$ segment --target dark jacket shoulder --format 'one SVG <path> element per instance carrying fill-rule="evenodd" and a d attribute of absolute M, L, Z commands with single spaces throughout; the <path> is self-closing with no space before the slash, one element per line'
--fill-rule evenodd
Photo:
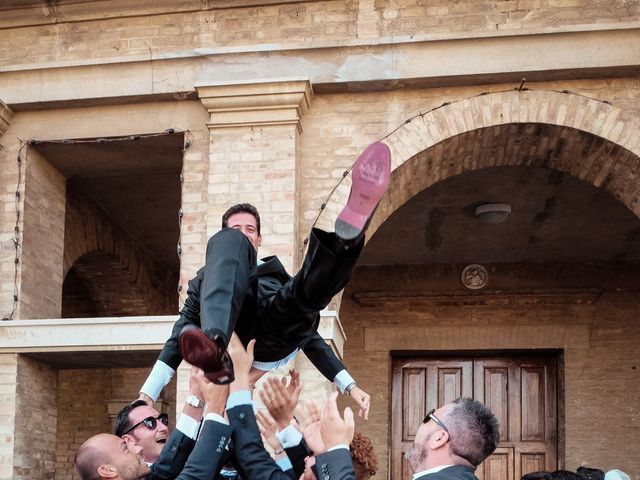
<path fill-rule="evenodd" d="M 416 480 L 479 480 L 475 475 L 475 470 L 466 466 L 458 465 L 452 465 L 454 466 L 447 467 L 437 472 L 423 475 L 417 478 Z"/>

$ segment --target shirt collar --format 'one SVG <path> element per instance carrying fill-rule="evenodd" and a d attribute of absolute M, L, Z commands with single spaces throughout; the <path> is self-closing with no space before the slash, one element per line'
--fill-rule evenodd
<path fill-rule="evenodd" d="M 420 477 L 424 475 L 435 473 L 448 467 L 455 466 L 452 464 L 448 465 L 442 465 L 431 468 L 414 474 L 412 479 L 416 480 Z"/>

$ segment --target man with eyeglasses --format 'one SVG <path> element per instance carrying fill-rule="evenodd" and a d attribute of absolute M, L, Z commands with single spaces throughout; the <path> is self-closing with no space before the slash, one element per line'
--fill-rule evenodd
<path fill-rule="evenodd" d="M 459 398 L 453 402 L 428 412 L 416 433 L 413 445 L 404 455 L 414 473 L 413 480 L 477 480 L 474 471 L 496 448 L 499 442 L 499 424 L 496 418 L 488 408 L 478 401 L 468 398 Z"/>
<path fill-rule="evenodd" d="M 177 477 L 182 470 L 194 448 L 203 412 L 204 403 L 201 399 L 202 395 L 197 382 L 193 379 L 197 372 L 197 368 L 192 368 L 190 380 L 190 393 L 174 430 L 170 436 L 168 428 L 168 414 L 159 412 L 142 400 L 137 400 L 126 406 L 118 413 L 115 424 L 114 433 L 125 440 L 128 445 L 142 448 L 143 461 L 151 465 L 151 478 L 155 480 L 171 480 Z"/>

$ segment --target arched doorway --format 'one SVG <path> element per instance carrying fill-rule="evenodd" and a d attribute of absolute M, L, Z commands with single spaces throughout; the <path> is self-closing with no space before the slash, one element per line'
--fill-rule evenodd
<path fill-rule="evenodd" d="M 506 361 L 521 359 L 530 354 L 552 356 L 557 366 L 557 427 L 550 438 L 556 438 L 558 463 L 550 466 L 535 456 L 543 453 L 515 445 L 515 439 L 505 436 L 501 448 L 512 450 L 486 478 L 517 478 L 534 466 L 575 468 L 582 464 L 625 464 L 625 454 L 614 460 L 601 454 L 598 433 L 604 424 L 590 424 L 588 412 L 607 408 L 607 400 L 597 393 L 604 387 L 625 396 L 623 385 L 633 382 L 633 338 L 640 334 L 637 321 L 640 236 L 637 138 L 629 130 L 638 126 L 637 118 L 621 119 L 619 110 L 601 102 L 553 92 L 515 92 L 479 97 L 434 111 L 403 127 L 387 139 L 394 154 L 392 184 L 373 221 L 370 238 L 357 271 L 342 300 L 340 313 L 348 339 L 345 358 L 357 377 L 368 381 L 375 400 L 372 429 L 394 424 L 393 411 L 420 419 L 424 412 L 407 412 L 394 397 L 392 362 L 406 354 L 443 362 L 455 355 L 481 360 L 496 355 Z M 512 205 L 512 215 L 501 225 L 483 225 L 475 215 L 475 206 L 488 202 L 504 202 Z M 490 279 L 485 289 L 469 290 L 461 283 L 461 271 L 470 262 L 485 266 Z M 402 478 L 400 446 L 380 441 L 378 451 L 388 452 L 391 478 Z M 624 452 L 625 426 L 631 419 L 630 412 L 610 425 Z M 503 422 L 511 424 L 510 414 L 522 417 L 527 409 L 508 401 L 509 413 L 501 412 Z M 338 196 L 329 202 L 327 213 L 340 204 L 343 185 Z M 391 438 L 394 426 L 376 438 Z M 496 382 L 498 392 L 509 382 Z M 412 441 L 409 427 L 405 440 Z"/>

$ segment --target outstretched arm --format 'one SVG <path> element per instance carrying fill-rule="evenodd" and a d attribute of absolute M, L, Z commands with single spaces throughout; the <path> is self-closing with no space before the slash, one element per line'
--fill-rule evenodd
<path fill-rule="evenodd" d="M 321 336 L 316 331 L 303 346 L 302 349 L 309 359 L 324 376 L 335 383 L 343 394 L 348 394 L 355 401 L 359 408 L 359 416 L 367 420 L 370 408 L 370 395 L 366 392 L 357 386 L 356 382 L 347 371 L 344 365 L 337 357 L 331 348 Z"/>

